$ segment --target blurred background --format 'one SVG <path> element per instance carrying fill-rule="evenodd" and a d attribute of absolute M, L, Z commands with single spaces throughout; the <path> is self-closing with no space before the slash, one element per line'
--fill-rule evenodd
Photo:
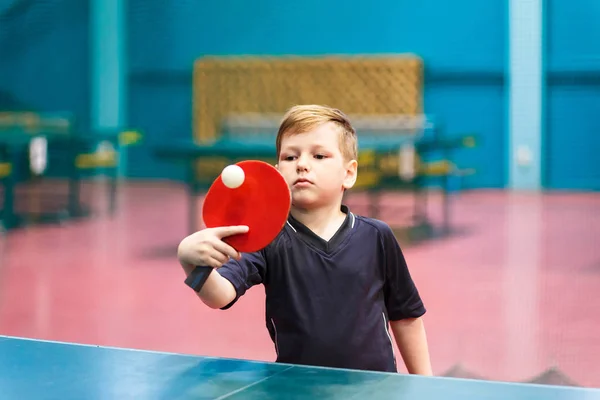
<path fill-rule="evenodd" d="M 234 160 L 270 156 L 263 143 L 273 144 L 279 115 L 294 103 L 323 103 L 343 109 L 356 123 L 361 145 L 359 186 L 345 200 L 355 213 L 380 218 L 393 226 L 429 312 L 425 316 L 434 374 L 469 378 L 600 387 L 600 192 L 600 23 L 600 1 L 530 0 L 315 1 L 291 2 L 112 0 L 0 0 L 0 161 L 2 238 L 0 244 L 0 334 L 42 339 L 271 361 L 276 355 L 264 322 L 264 290 L 256 286 L 228 311 L 208 310 L 187 287 L 175 254 L 179 241 L 201 226 L 202 194 L 223 167 Z"/>

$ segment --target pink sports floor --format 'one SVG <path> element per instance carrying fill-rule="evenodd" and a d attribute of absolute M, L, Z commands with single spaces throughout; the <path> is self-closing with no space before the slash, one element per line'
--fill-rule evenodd
<path fill-rule="evenodd" d="M 401 243 L 414 278 L 429 310 L 425 318 L 435 374 L 500 380 L 554 383 L 600 387 L 600 194 L 513 194 L 501 191 L 462 192 L 452 197 L 452 223 L 459 233 L 416 245 Z M 183 283 L 184 275 L 176 259 L 176 246 L 186 233 L 186 201 L 184 188 L 175 184 L 130 183 L 120 189 L 118 214 L 110 218 L 103 215 L 59 225 L 37 226 L 10 232 L 0 243 L 0 334 L 93 344 L 273 361 L 275 352 L 264 325 L 264 293 L 261 286 L 253 289 L 229 311 L 208 310 Z M 353 211 L 365 214 L 364 197 L 356 194 L 347 201 Z M 392 224 L 401 216 L 391 209 L 380 217 Z M 439 220 L 439 198 L 430 202 L 432 219 Z M 392 193 L 384 198 L 385 204 L 399 204 L 405 199 Z M 90 198 L 103 202 L 102 192 L 92 190 Z"/>

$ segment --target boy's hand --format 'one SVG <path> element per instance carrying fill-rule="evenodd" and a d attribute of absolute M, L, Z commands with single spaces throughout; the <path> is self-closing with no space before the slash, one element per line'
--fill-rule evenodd
<path fill-rule="evenodd" d="M 218 268 L 228 261 L 230 257 L 238 260 L 242 257 L 240 253 L 221 239 L 228 236 L 249 232 L 247 226 L 228 226 L 226 227 L 207 228 L 192 234 L 182 240 L 178 248 L 178 257 L 180 262 L 195 266 L 209 266 L 214 268 Z"/>

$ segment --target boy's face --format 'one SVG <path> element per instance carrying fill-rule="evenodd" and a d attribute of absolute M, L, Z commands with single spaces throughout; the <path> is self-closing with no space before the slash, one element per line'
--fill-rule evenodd
<path fill-rule="evenodd" d="M 357 167 L 357 160 L 345 160 L 340 149 L 340 134 L 338 128 L 332 123 L 325 123 L 305 133 L 287 135 L 282 138 L 280 155 L 278 162 L 278 168 L 290 187 L 294 206 L 300 208 L 312 208 L 329 205 L 341 201 L 343 190 L 351 188 L 356 181 Z"/>

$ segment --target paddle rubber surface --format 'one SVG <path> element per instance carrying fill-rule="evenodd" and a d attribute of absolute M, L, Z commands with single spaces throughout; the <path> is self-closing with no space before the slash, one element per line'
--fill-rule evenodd
<path fill-rule="evenodd" d="M 203 206 L 202 215 L 207 228 L 240 225 L 246 225 L 250 230 L 246 233 L 225 237 L 223 240 L 240 252 L 253 252 L 258 251 L 267 246 L 279 233 L 285 224 L 291 207 L 291 194 L 288 186 L 283 177 L 276 168 L 266 162 L 255 160 L 247 160 L 235 164 L 243 169 L 245 177 L 243 182 L 238 188 L 229 188 L 223 183 L 221 175 L 215 179 L 206 195 Z"/>

